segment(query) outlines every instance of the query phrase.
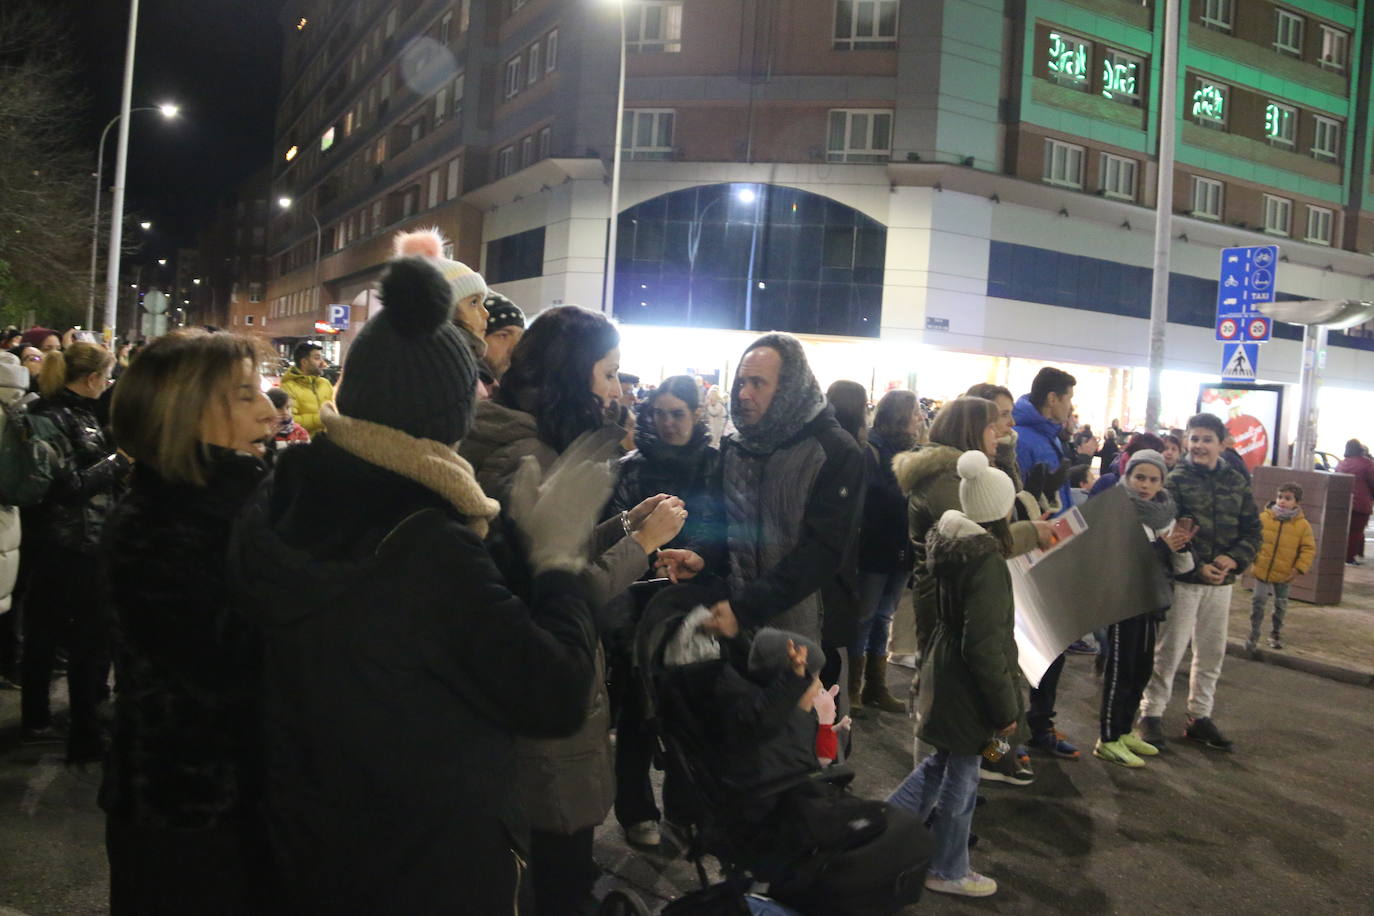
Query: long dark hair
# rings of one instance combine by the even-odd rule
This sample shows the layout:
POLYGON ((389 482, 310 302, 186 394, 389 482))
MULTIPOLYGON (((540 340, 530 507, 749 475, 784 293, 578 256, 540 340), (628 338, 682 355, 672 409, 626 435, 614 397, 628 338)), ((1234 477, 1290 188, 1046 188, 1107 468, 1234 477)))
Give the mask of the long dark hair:
POLYGON ((997 420, 997 409, 994 403, 982 398, 964 396, 947 402, 936 416, 929 435, 930 442, 955 448, 961 451, 983 451, 983 430, 997 420))
POLYGON ((878 403, 873 422, 873 430, 879 434, 883 442, 900 451, 910 450, 915 443, 915 436, 909 432, 911 419, 919 405, 916 393, 908 390, 893 390, 885 393, 878 403))
POLYGON ((861 384, 853 381, 840 380, 831 384, 826 392, 826 398, 833 409, 838 423, 858 444, 863 445, 867 442, 867 393, 861 384))
POLYGON ((581 434, 602 427, 606 418, 605 408, 589 388, 593 366, 620 343, 618 330, 603 314, 576 306, 560 306, 542 312, 530 325, 512 352, 510 366, 498 390, 496 400, 505 406, 531 413, 535 417, 540 439, 560 453, 581 434))

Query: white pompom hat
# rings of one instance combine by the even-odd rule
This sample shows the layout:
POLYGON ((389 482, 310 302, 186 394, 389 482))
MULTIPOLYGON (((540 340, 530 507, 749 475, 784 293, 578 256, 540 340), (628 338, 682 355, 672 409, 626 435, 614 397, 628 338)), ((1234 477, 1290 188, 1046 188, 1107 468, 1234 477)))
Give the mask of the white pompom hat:
POLYGON ((985 453, 972 449, 959 457, 957 471, 960 478, 959 493, 962 510, 969 519, 979 524, 1007 519, 1015 498, 1014 484, 1006 473, 991 466, 985 453))

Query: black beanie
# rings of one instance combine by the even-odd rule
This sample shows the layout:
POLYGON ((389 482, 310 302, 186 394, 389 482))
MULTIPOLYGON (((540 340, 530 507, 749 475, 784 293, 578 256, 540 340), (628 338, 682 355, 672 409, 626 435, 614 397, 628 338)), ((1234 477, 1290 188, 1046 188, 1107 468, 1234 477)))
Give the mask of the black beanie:
POLYGON ((523 311, 506 297, 498 292, 490 291, 484 303, 488 313, 488 319, 485 333, 490 334, 498 330, 508 327, 516 327, 525 328, 527 323, 523 311))
POLYGON ((336 400, 339 411, 346 416, 377 423, 416 437, 453 445, 470 430, 474 409, 478 366, 458 330, 451 322, 452 292, 448 281, 425 257, 413 256, 394 260, 381 282, 382 311, 366 322, 348 351, 336 400))

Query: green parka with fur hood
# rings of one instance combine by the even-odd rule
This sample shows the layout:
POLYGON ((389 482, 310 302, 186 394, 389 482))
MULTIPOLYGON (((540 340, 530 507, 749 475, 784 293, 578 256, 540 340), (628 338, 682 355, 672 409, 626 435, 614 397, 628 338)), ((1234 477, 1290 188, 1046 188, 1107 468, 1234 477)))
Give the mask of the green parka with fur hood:
MULTIPOLYGON (((896 455, 893 464, 899 486, 908 499, 909 532, 915 554, 913 599, 919 651, 924 655, 935 623, 936 608, 933 582, 926 566, 926 537, 947 510, 961 509, 957 468, 960 450, 944 445, 932 444, 917 450, 896 455)), ((1037 531, 1030 522, 1016 522, 1011 525, 1013 547, 1011 557, 1034 550, 1038 543, 1037 531)))
POLYGON ((1014 609, 1010 576, 997 539, 958 510, 945 512, 926 540, 926 565, 935 607, 935 621, 921 666, 921 687, 917 703, 919 737, 934 747, 959 755, 978 755, 999 729, 1022 718, 1026 685, 1020 672, 1014 634, 1014 609))

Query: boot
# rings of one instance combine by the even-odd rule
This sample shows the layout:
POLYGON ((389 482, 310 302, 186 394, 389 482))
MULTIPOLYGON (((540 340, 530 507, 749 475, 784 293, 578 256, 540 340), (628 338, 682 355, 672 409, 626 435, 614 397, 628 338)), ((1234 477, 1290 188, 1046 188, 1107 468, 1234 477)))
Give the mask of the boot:
POLYGON ((887 655, 870 653, 866 657, 865 686, 862 698, 864 704, 886 712, 902 713, 906 711, 905 704, 890 694, 886 682, 887 655))
POLYGON ((849 660, 848 673, 848 691, 851 717, 855 719, 862 719, 867 717, 867 713, 863 706, 861 697, 863 685, 864 673, 863 667, 855 656, 851 656, 849 660))

